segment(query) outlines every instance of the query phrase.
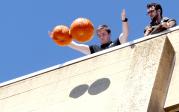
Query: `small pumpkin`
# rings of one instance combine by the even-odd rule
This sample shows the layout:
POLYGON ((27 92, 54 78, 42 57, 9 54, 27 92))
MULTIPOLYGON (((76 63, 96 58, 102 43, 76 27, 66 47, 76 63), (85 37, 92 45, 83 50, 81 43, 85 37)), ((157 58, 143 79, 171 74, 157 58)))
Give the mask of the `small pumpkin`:
POLYGON ((75 19, 72 23, 70 27, 70 34, 72 37, 74 39, 79 42, 86 42, 92 39, 92 38, 94 34, 94 27, 92 23, 89 19, 83 18, 79 18, 75 19))
POLYGON ((60 46, 64 46, 69 45, 72 41, 72 37, 69 33, 69 28, 67 26, 61 25, 59 25, 55 27, 51 33, 51 36, 54 42, 60 46))

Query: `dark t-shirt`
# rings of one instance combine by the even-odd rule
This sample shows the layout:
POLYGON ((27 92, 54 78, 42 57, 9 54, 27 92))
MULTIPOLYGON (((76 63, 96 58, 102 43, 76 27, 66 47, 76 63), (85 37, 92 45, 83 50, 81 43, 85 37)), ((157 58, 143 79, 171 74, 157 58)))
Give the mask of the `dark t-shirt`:
POLYGON ((105 44, 99 45, 92 45, 90 46, 90 50, 91 54, 105 49, 116 46, 121 44, 119 40, 120 39, 116 39, 116 40, 112 42, 112 41, 109 42, 105 44))

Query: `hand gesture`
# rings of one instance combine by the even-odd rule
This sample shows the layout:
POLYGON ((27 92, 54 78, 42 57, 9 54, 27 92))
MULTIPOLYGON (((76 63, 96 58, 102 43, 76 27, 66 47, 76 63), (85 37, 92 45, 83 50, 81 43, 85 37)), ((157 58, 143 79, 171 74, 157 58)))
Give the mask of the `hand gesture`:
POLYGON ((145 31, 144 36, 145 36, 149 35, 152 31, 153 28, 151 26, 147 26, 145 29, 145 31))
POLYGON ((121 20, 125 20, 126 16, 126 12, 124 8, 121 13, 121 20))

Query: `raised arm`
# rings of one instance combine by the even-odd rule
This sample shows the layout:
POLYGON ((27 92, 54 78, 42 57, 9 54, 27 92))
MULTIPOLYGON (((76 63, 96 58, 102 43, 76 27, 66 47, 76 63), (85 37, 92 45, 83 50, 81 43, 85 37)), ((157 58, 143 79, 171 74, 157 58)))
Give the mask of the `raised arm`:
POLYGON ((129 31, 128 22, 126 15, 125 9, 123 9, 121 14, 122 26, 122 32, 119 37, 119 41, 122 43, 120 44, 125 43, 128 41, 128 35, 129 31))
POLYGON ((67 46, 78 51, 84 54, 91 54, 89 46, 84 44, 80 44, 73 41, 72 41, 70 45, 67 46))

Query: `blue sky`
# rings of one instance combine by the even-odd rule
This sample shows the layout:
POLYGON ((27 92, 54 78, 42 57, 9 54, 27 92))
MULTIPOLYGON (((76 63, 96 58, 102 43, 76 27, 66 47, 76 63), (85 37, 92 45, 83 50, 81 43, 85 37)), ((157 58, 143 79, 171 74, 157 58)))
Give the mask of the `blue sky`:
MULTIPOLYGON (((78 58, 84 56, 84 55, 67 47, 61 47, 57 45, 50 39, 48 35, 48 31, 53 29, 54 26, 61 24, 65 25, 70 26, 73 20, 79 17, 87 18, 91 20, 96 28, 99 24, 105 24, 109 25, 112 30, 112 40, 118 37, 121 32, 121 24, 120 15, 123 8, 125 8, 129 22, 130 31, 129 36, 129 41, 131 41, 143 37, 143 31, 144 27, 148 24, 150 20, 146 14, 146 4, 150 2, 156 2, 162 4, 164 16, 174 18, 179 22, 179 15, 177 12, 179 4, 179 0, 171 0, 173 1, 165 0, 136 0, 138 1, 128 0, 0 0, 0 83, 25 75, 59 64, 78 58)), ((90 42, 84 43, 89 45, 99 43, 96 34, 90 42)))

